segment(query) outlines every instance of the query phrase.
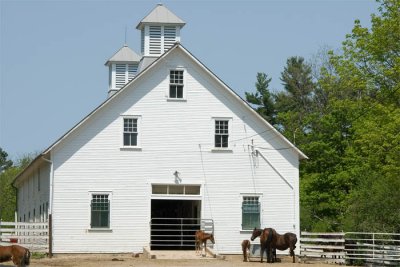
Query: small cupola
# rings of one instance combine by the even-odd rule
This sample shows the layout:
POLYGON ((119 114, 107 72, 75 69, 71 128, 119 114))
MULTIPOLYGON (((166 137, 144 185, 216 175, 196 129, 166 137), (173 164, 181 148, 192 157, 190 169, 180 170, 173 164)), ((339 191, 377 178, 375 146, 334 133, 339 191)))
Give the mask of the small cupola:
POLYGON ((141 31, 141 52, 143 56, 147 57, 149 56, 158 57, 170 48, 177 42, 180 42, 180 32, 181 28, 185 25, 185 22, 174 14, 164 6, 162 4, 158 4, 147 16, 140 21, 136 28, 141 31))
POLYGON ((117 51, 105 64, 105 65, 109 67, 109 83, 108 96, 111 96, 136 76, 138 68, 139 63, 142 58, 137 54, 125 44, 122 48, 117 51))

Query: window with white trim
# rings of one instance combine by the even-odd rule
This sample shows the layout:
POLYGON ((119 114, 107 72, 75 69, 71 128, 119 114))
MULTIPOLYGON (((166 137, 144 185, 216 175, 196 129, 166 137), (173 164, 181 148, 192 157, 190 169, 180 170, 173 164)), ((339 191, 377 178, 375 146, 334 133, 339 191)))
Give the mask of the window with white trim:
POLYGON ((123 146, 128 147, 137 147, 138 145, 138 118, 124 118, 123 121, 123 146))
POLYGON ((251 230, 255 228, 253 227, 260 228, 260 207, 259 196, 243 196, 242 203, 242 229, 245 230, 251 230))
POLYGON ((229 120, 225 119, 215 119, 215 148, 228 148, 229 146, 229 120))
POLYGON ((184 71, 182 70, 170 70, 170 77, 169 94, 169 98, 176 99, 183 99, 184 81, 184 71))
POLYGON ((91 217, 90 224, 91 228, 110 228, 110 203, 109 194, 99 194, 95 193, 97 194, 92 194, 91 203, 91 217))

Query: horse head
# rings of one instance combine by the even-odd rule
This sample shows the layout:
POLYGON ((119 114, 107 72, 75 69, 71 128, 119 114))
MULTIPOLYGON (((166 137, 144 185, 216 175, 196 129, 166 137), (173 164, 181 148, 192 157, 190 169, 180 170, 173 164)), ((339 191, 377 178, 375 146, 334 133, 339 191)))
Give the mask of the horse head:
POLYGON ((260 236, 262 232, 261 229, 258 229, 255 227, 252 233, 251 240, 252 241, 254 241, 254 239, 260 236))
POLYGON ((212 234, 210 234, 210 241, 214 244, 215 244, 214 235, 212 234))

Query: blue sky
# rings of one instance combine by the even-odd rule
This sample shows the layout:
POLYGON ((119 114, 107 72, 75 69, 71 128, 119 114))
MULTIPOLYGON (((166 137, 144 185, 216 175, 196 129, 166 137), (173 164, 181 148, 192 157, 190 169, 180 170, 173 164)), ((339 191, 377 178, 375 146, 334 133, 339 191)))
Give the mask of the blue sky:
POLYGON ((323 47, 340 48, 346 34, 351 32, 355 19, 360 19, 363 26, 370 26, 370 13, 376 13, 378 4, 373 1, 242 1, 156 1, 98 0, 40 1, 0 0, 0 146, 14 160, 30 153, 43 151, 107 98, 108 71, 104 64, 125 42, 125 29, 127 29, 127 45, 139 53, 140 35, 135 26, 160 2, 187 23, 181 33, 181 42, 186 48, 237 93, 243 97, 245 92, 254 91, 257 72, 265 72, 272 78, 271 89, 278 90, 282 88, 279 78, 289 56, 301 56, 309 60, 323 47))

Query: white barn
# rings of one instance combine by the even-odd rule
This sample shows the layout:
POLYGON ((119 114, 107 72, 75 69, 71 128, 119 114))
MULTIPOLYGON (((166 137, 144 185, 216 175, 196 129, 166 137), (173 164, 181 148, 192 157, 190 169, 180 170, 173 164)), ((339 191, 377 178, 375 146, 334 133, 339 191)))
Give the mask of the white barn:
POLYGON ((144 247, 166 247, 172 249, 193 248, 193 230, 202 227, 214 232, 216 243, 213 250, 221 254, 241 253, 240 242, 249 238, 254 227, 274 227, 279 233, 294 232, 299 236, 299 161, 307 157, 260 116, 241 98, 205 66, 180 43, 180 29, 186 24, 163 5, 159 5, 136 26, 142 33, 140 56, 125 45, 105 63, 110 69, 109 97, 93 111, 37 157, 13 182, 18 191, 17 217, 19 221, 36 222, 52 219, 52 253, 115 253, 142 252, 144 247), (157 231, 158 224, 172 224, 179 222, 180 231, 157 231))

